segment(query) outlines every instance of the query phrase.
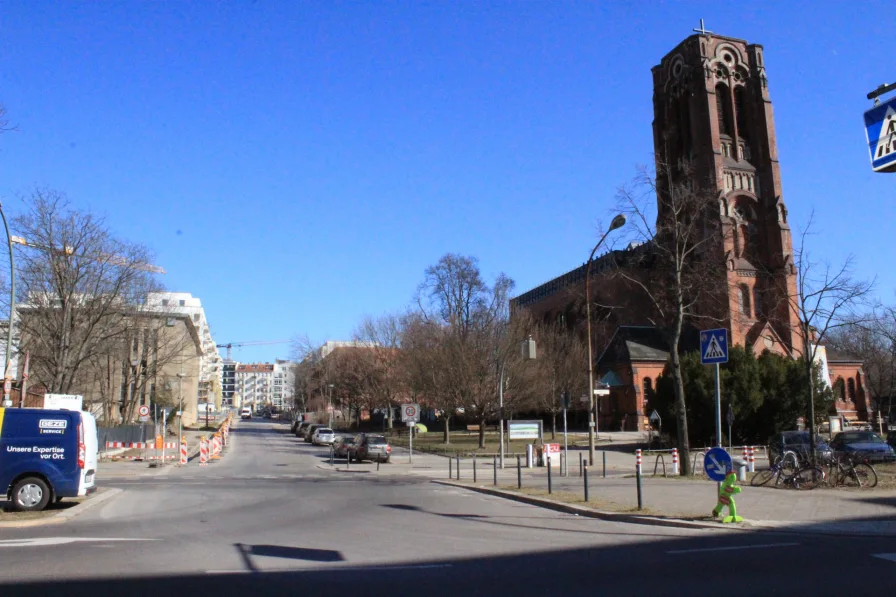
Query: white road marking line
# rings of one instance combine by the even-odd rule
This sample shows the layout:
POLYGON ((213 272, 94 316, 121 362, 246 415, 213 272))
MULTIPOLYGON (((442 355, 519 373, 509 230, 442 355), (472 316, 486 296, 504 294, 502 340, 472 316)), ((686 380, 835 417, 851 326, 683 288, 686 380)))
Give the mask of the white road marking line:
POLYGON ((772 544, 760 544, 737 546, 707 548, 703 548, 680 550, 674 550, 668 551, 665 553, 672 554, 697 553, 705 552, 728 551, 748 549, 767 548, 776 547, 797 546, 801 544, 797 543, 774 543, 772 544))
POLYGON ((285 572, 318 572, 329 570, 342 572, 347 571, 382 571, 405 570, 418 570, 445 568, 451 568, 454 564, 422 564, 420 565, 395 565, 391 566, 387 565, 378 566, 374 565, 366 566, 342 566, 338 565, 322 567, 271 568, 260 569, 254 572, 246 569, 217 569, 206 570, 205 573, 210 575, 219 574, 248 574, 253 573, 257 574, 285 572))
POLYGON ((97 538, 75 537, 49 537, 45 538, 18 539, 10 540, 0 540, 0 548, 7 547, 33 547, 59 545, 80 542, 119 542, 142 541, 157 541, 157 539, 137 538, 97 538))
POLYGON ((887 560, 892 562, 896 562, 896 553, 884 553, 880 554, 871 554, 873 557, 882 559, 887 560))

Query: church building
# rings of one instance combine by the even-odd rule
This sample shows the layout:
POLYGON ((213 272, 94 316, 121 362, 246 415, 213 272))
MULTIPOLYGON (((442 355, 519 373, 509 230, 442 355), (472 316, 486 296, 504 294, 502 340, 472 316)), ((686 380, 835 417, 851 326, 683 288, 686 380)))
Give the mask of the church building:
MULTIPOLYGON (((727 296, 710 308, 716 325, 690 321, 691 328, 728 327, 730 344, 745 346, 758 354, 765 350, 799 359, 805 347, 794 299, 797 295, 797 279, 788 213, 783 196, 769 83, 761 45, 702 31, 683 40, 652 69, 654 114, 653 127, 657 166, 688 162, 693 180, 712 196, 712 271, 706 275, 718 280, 727 296)), ((610 395, 599 399, 599 429, 646 430, 656 378, 661 374, 670 355, 663 335, 643 318, 637 305, 629 303, 626 308, 603 311, 592 306, 592 330, 596 378, 610 386, 610 395)), ((541 320, 561 320, 571 327, 582 325, 586 264, 513 298, 512 309, 527 309, 541 320)), ((848 419, 868 419, 869 409, 861 360, 821 348, 817 354, 834 390, 837 410, 848 419)), ((632 243, 626 250, 609 252, 591 263, 591 305, 607 301, 628 302, 609 273, 650 248, 632 243)), ((680 345, 681 354, 697 348, 695 334, 686 334, 680 345)), ((663 180, 656 180, 658 192, 663 192, 663 180)))

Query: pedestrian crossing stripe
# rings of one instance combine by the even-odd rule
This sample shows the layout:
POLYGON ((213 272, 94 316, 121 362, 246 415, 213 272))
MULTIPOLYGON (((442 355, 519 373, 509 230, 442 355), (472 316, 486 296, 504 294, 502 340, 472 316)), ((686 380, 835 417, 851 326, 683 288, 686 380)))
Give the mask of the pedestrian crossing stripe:
POLYGON ((721 347, 716 336, 712 335, 709 342, 704 356, 704 360, 712 360, 725 358, 725 353, 721 347))

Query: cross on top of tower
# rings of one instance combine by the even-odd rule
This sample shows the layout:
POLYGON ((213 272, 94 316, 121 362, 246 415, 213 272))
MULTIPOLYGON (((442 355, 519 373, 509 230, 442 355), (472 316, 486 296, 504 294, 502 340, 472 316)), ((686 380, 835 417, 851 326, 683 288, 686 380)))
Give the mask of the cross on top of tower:
POLYGON ((698 29, 696 28, 692 31, 697 32, 703 35, 706 35, 712 33, 712 31, 706 30, 705 27, 704 23, 704 19, 700 18, 700 28, 698 29))

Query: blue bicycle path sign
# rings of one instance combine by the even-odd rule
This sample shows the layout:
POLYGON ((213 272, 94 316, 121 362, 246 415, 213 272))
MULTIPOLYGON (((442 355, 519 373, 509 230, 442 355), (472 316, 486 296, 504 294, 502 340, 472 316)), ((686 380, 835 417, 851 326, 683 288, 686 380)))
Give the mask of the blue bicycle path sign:
POLYGON ((728 360, 728 336, 726 327, 720 329, 704 330, 700 332, 700 351, 702 364, 715 364, 726 363, 728 360))
POLYGON ((719 447, 714 447, 705 454, 704 461, 704 470, 710 479, 717 482, 723 482, 729 471, 733 469, 732 459, 725 449, 719 447))

